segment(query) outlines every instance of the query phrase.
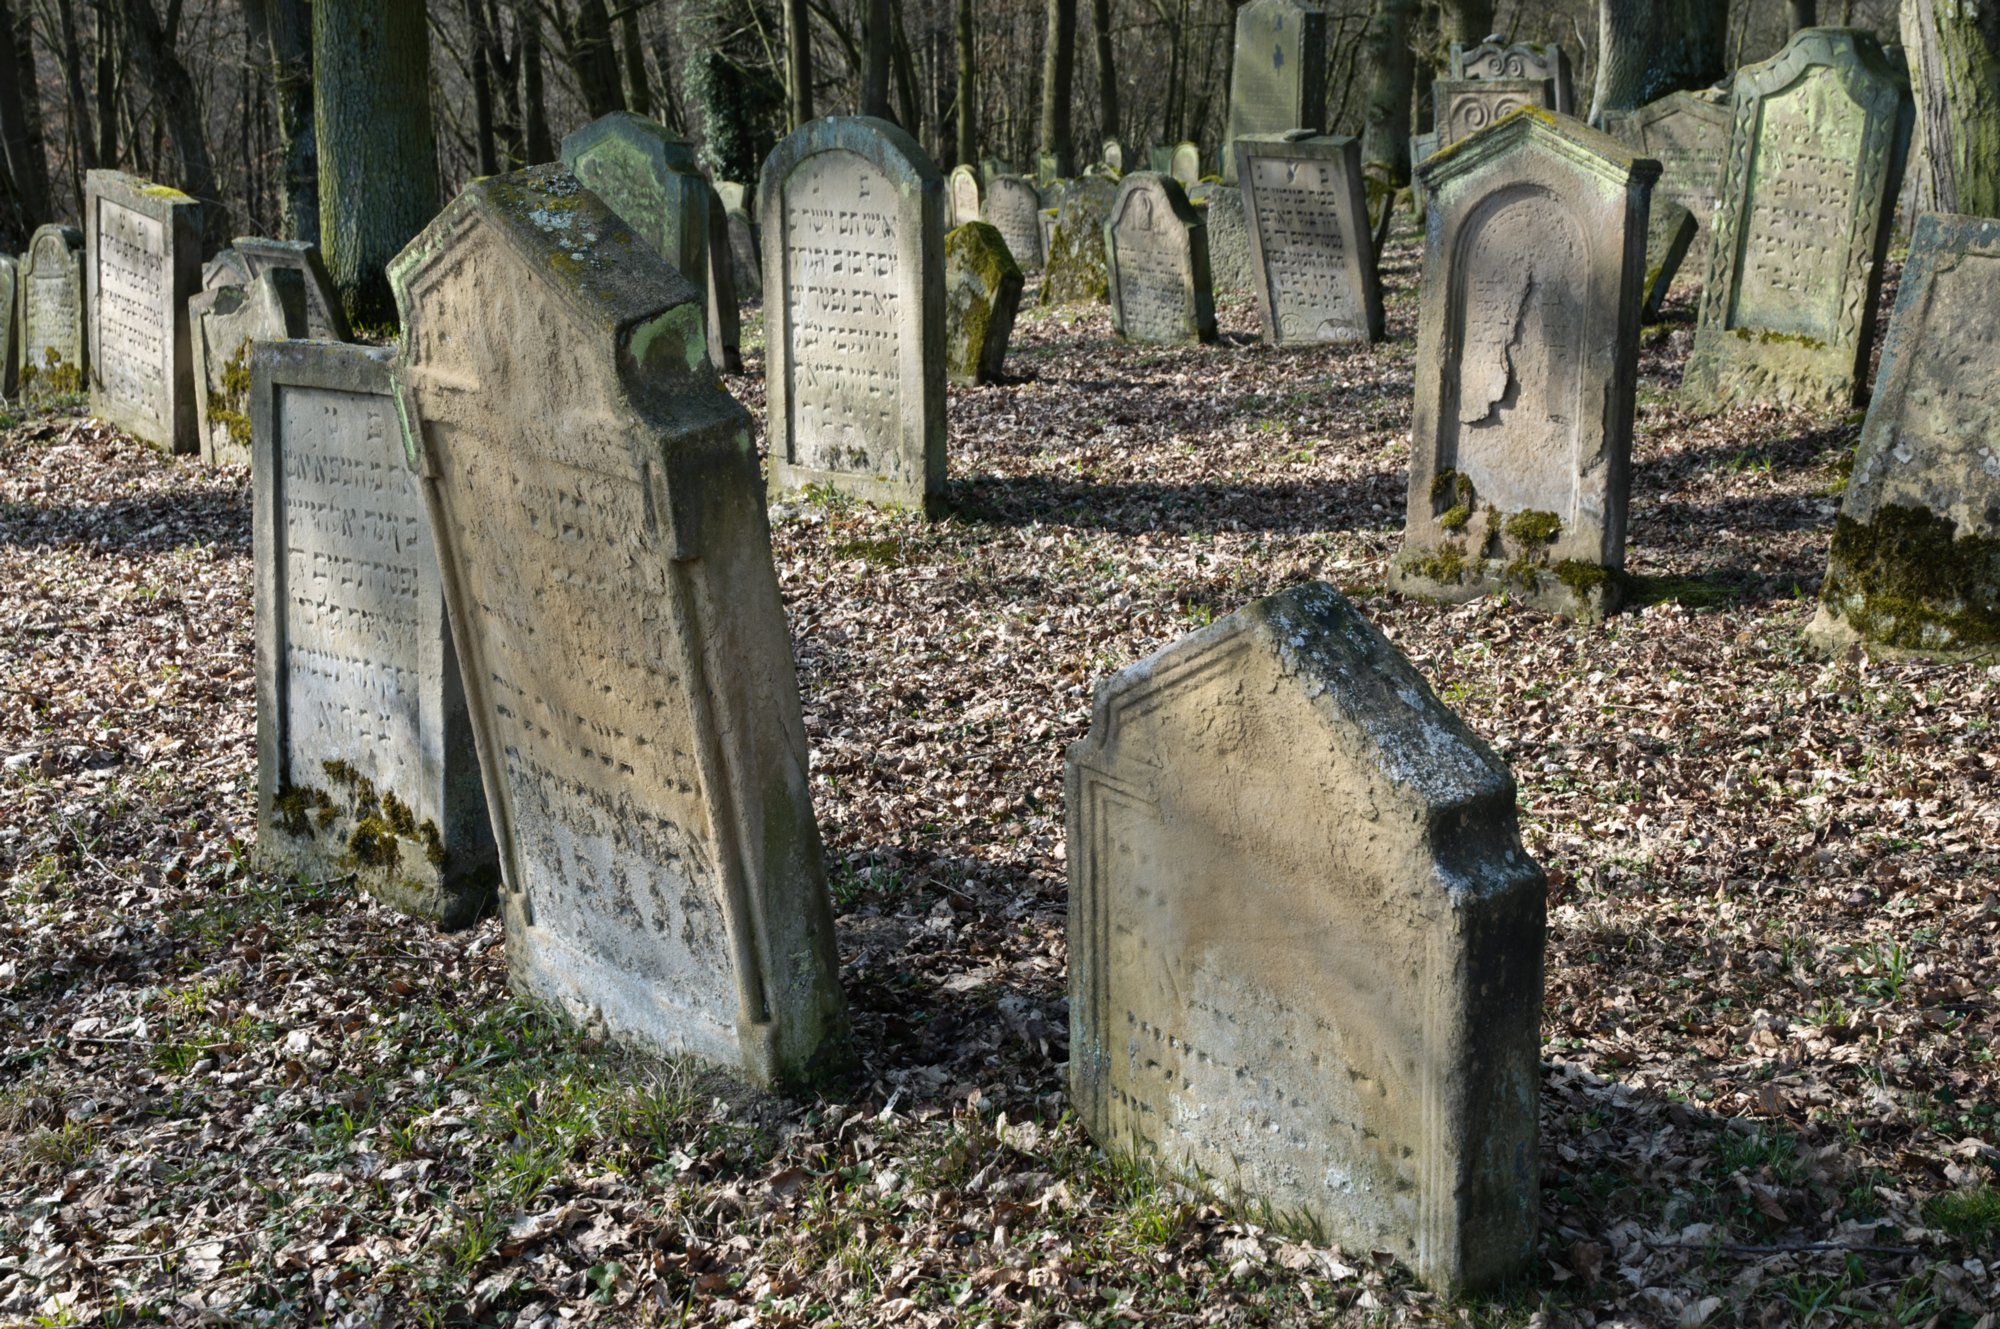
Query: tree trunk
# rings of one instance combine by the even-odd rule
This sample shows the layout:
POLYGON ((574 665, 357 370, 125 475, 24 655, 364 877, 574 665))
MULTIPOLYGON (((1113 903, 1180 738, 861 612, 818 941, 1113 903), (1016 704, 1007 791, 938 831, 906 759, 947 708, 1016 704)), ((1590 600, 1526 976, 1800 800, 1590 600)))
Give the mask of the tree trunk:
POLYGON ((94 28, 96 44, 94 88, 98 131, 97 160, 106 167, 114 166, 118 161, 119 128, 118 63, 115 57, 116 43, 111 31, 113 25, 100 7, 94 28))
POLYGON ((902 127, 921 142, 923 126, 919 87, 912 54, 903 27, 900 3, 894 3, 891 8, 890 27, 897 99, 902 127))
POLYGON ((491 33, 485 27, 478 0, 466 0, 468 24, 469 73, 474 105, 474 142, 477 176, 490 176, 498 173, 498 151, 493 105, 491 33))
POLYGON ((977 167, 979 152, 977 114, 975 29, 973 19, 973 0, 956 0, 955 28, 956 38, 956 156, 959 163, 977 167))
POLYGON ((889 89, 893 39, 890 20, 890 0, 866 0, 864 28, 865 66, 861 99, 861 114, 882 118, 890 116, 889 89))
POLYGON ((397 313, 386 275, 387 264, 435 217, 440 199, 430 101, 429 33, 424 7, 399 0, 314 0, 314 44, 322 245, 330 276, 354 325, 365 328, 396 324, 397 313))
POLYGON ((1606 112, 1635 108, 1672 92, 1710 87, 1725 74, 1729 0, 1600 0, 1598 60, 1590 123, 1601 126, 1606 112))
POLYGON ((1989 217, 2000 216, 2000 5, 1962 0, 1902 0, 1900 32, 1910 63, 1916 110, 1910 167, 1912 211, 1937 211, 1989 217))
POLYGON ((1047 33, 1044 56, 1038 141, 1040 154, 1051 159, 1054 176, 1067 177, 1073 173, 1073 149, 1070 106, 1072 94, 1076 16, 1076 0, 1047 0, 1047 33))
POLYGON ((1443 0, 1442 17, 1445 43, 1458 42, 1468 45, 1477 45, 1493 34, 1494 0, 1443 0))
POLYGON ((814 118, 813 103, 810 12, 806 0, 785 0, 786 35, 786 68, 789 99, 789 124, 793 130, 814 118))
MULTIPOLYGON (((151 0, 123 0, 122 9, 128 52, 133 67, 149 88, 181 168, 180 188, 201 202, 205 250, 211 252, 225 246, 232 235, 228 208, 220 197, 195 86, 175 48, 175 34, 163 26, 151 0)), ((169 12, 177 17, 180 7, 174 4, 169 12)))
POLYGON ((1093 19, 1100 106, 1101 137, 1108 140, 1120 137, 1120 108, 1111 31, 1111 0, 1093 0, 1093 19))
POLYGON ((319 243, 318 165, 313 100, 311 9, 308 0, 267 0, 267 32, 281 154, 283 158, 280 208, 284 238, 319 243))
POLYGON ((1803 28, 1811 27, 1817 25, 1817 0, 1788 0, 1788 10, 1790 29, 1795 32, 1803 28))
POLYGON ((22 227, 28 232, 52 219, 50 188, 45 156, 40 147, 38 134, 31 132, 28 106, 35 87, 31 52, 18 49, 17 24, 8 0, 0 0, 0 146, 4 146, 6 162, 22 227))
POLYGON ((579 0, 577 10, 564 35, 568 61, 574 74, 589 117, 595 119, 624 107, 617 52, 613 41, 610 18, 603 0, 579 0))
POLYGON ((1363 161, 1399 187, 1411 179, 1409 145, 1415 61, 1410 29, 1416 0, 1374 0, 1363 42, 1369 66, 1367 101, 1364 108, 1363 161))
POLYGON ((84 80, 85 69, 75 16, 73 0, 59 0, 57 10, 62 57, 65 68, 65 86, 69 107, 72 140, 75 145, 78 165, 78 188, 80 192, 83 173, 99 165, 90 109, 90 96, 84 80))
POLYGON ((627 109, 636 114, 649 117, 653 111, 653 100, 645 62, 645 54, 636 4, 628 4, 619 12, 618 19, 625 68, 627 109))
POLYGON ((520 52, 527 165, 548 163, 556 159, 556 152, 547 119, 542 60, 543 51, 540 9, 535 0, 513 0, 520 36, 520 52))

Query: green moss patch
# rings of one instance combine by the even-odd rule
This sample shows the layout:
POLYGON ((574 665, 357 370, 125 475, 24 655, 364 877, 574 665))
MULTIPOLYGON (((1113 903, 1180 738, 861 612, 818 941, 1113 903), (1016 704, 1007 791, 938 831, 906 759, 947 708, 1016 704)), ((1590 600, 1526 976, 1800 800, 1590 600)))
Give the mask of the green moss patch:
POLYGON ((1822 601, 1865 639, 1893 648, 1916 651, 1963 651, 2000 645, 2000 537, 1958 534, 1953 521, 1924 509, 1890 504, 1880 509, 1870 522, 1858 522, 1843 513, 1837 518, 1822 601))
POLYGON ((1536 510, 1527 510, 1509 516, 1504 523, 1503 529, 1508 537, 1523 545, 1543 545, 1551 543, 1561 535, 1562 523, 1555 513, 1536 510))
POLYGON ((1461 531, 1467 526, 1473 513, 1476 501, 1475 489, 1469 478, 1462 473, 1449 469, 1436 473, 1431 484, 1430 497, 1439 525, 1447 531, 1461 531))

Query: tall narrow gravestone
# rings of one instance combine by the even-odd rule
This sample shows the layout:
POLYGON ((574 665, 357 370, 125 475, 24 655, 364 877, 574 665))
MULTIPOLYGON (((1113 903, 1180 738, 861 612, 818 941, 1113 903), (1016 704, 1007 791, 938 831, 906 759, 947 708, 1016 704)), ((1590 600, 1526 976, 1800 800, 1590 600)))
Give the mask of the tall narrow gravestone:
POLYGON ((225 285, 201 292, 188 302, 201 458, 210 465, 252 463, 251 360, 253 343, 309 337, 310 303, 304 274, 289 266, 268 268, 246 286, 225 285))
POLYGON ((1555 101, 1554 82, 1544 79, 1440 80, 1432 86, 1439 148, 1448 147, 1479 132, 1523 108, 1552 110, 1555 101))
POLYGON ((1437 699, 1418 672, 1330 586, 1312 582, 1253 604, 1099 685, 1088 736, 1070 748, 1067 773, 1072 1101, 1096 1140, 1214 1178, 1252 1203, 1307 1218, 1346 1250, 1391 1250, 1440 1290, 1473 1291, 1518 1275, 1533 1259, 1538 1201, 1539 1022, 1542 994, 1545 879, 1519 843, 1514 783, 1504 765, 1437 699))
POLYGON ((347 341, 352 335, 346 315, 316 246, 308 242, 276 240, 258 237, 235 237, 228 249, 203 268, 203 289, 212 290, 228 284, 247 288, 262 273, 276 268, 299 272, 307 304, 308 336, 320 340, 347 341))
POLYGON ((1292 134, 1239 136, 1234 147, 1248 220, 1253 280, 1265 342, 1281 347, 1345 341, 1373 342, 1383 336, 1383 307, 1367 213, 1358 141, 1350 137, 1292 134))
POLYGON ((12 255, 0 255, 0 398, 11 398, 18 393, 19 339, 20 333, 19 300, 20 264, 12 255))
POLYGON ((616 1035, 733 1066, 760 1084, 813 1082, 845 1062, 847 1042, 820 847, 806 776, 806 739, 748 420, 706 364, 700 296, 593 194, 558 167, 475 181, 390 266, 405 333, 398 370, 407 449, 422 477, 500 856, 506 943, 514 985, 616 1035))
POLYGON ((1560 45, 1527 42, 1510 44, 1489 40, 1473 47, 1453 42, 1450 54, 1450 73, 1453 80, 1548 80, 1552 84, 1550 109, 1566 115, 1574 114, 1573 78, 1570 61, 1560 45))
POLYGON ((1646 227, 1650 188, 1659 164, 1630 156, 1619 143, 1569 118, 1522 112, 1422 164, 1421 175, 1430 196, 1423 274, 1406 532, 1391 578, 1399 591, 1457 602, 1500 589, 1542 608, 1594 619, 1617 607, 1623 562, 1646 227))
POLYGON ((198 446, 186 302, 200 288, 200 204, 184 193, 115 171, 91 170, 86 177, 84 206, 91 413, 168 452, 195 452, 198 446))
POLYGON ((962 163, 953 169, 949 178, 952 207, 952 219, 954 227, 981 220, 983 215, 982 206, 981 184, 977 171, 969 164, 962 163))
POLYGON ((945 473, 943 236, 946 203, 943 179, 921 147, 897 126, 867 117, 835 117, 809 122, 778 145, 764 164, 758 211, 765 249, 768 430, 771 492, 775 497, 819 483, 888 507, 928 508, 941 498, 945 473))
POLYGON ((1724 180, 1714 219, 1701 311, 1684 377, 1685 396, 1700 408, 1762 403, 1837 409, 1853 405, 1864 389, 1875 307, 1913 113, 1906 78, 1870 35, 1858 30, 1813 28, 1798 31, 1778 57, 1737 71, 1733 85, 1734 118, 1724 180))
POLYGON ((1150 172, 1136 172, 1123 178, 1104 226, 1106 266, 1113 327, 1126 340, 1139 343, 1174 344, 1215 341, 1216 333, 1206 229, 1175 179, 1150 172))
POLYGON ((1326 13, 1299 0, 1252 0, 1236 11, 1235 39, 1222 167, 1225 183, 1238 181, 1238 160, 1230 145, 1242 135, 1279 133, 1302 128, 1317 132, 1324 128, 1327 94, 1326 13))
POLYGON ((51 224, 36 229, 20 267, 20 391, 27 398, 79 393, 85 389, 88 359, 85 326, 84 240, 81 233, 73 228, 51 224))
POLYGON ((1829 565, 1809 639, 1832 652, 1863 642, 1877 654, 1949 658, 2000 651, 2000 404, 1992 390, 2000 369, 2000 221, 1926 213, 1918 220, 1883 349, 1877 382, 1832 541, 1829 565))
POLYGON ((1040 196, 1033 183, 1021 176, 999 176, 990 182, 985 197, 986 221, 998 231, 1014 261, 1024 273, 1040 272, 1044 265, 1044 245, 1042 231, 1040 196))
POLYGON ((944 243, 947 326, 946 364, 948 381, 967 386, 994 381, 1002 371, 1025 279, 996 228, 986 223, 972 221, 949 232, 944 243))
POLYGON ((320 876, 354 873, 365 889, 401 909, 457 928, 471 924, 492 901, 497 876, 495 855, 431 532, 416 479, 407 464, 386 349, 322 342, 261 343, 251 360, 252 467, 258 708, 259 858, 281 872, 320 876))
POLYGON ((755 302, 762 300, 761 251, 751 210, 755 200, 749 197, 746 186, 739 182, 717 181, 713 186, 722 204, 730 249, 731 282, 739 302, 755 302))

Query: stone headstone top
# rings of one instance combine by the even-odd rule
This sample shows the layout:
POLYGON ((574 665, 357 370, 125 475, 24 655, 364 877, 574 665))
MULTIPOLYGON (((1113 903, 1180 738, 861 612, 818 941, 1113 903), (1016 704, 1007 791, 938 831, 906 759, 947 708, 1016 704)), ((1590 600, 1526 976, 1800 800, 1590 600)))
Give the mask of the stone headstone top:
POLYGON ((1432 93, 1437 113, 1438 147, 1447 147, 1481 131, 1522 108, 1553 109, 1554 85, 1550 80, 1467 80, 1435 82, 1432 93))
POLYGON ((969 164, 961 164, 953 168, 949 180, 954 226, 982 219, 982 191, 978 172, 969 164))
POLYGON ((50 224, 37 228, 20 263, 18 300, 20 311, 19 344, 20 392, 30 399, 83 392, 87 381, 88 347, 85 332, 84 238, 75 228, 50 224))
POLYGON ((202 291, 190 299, 188 309, 201 457, 206 464, 250 465, 252 461, 251 362, 255 343, 308 338, 310 321, 309 302, 304 274, 294 267, 269 268, 246 286, 224 286, 202 291))
MULTIPOLYGON (((229 284, 247 285, 263 272, 275 268, 287 268, 301 273, 307 300, 309 336, 322 340, 350 340, 351 333, 344 309, 333 286, 317 246, 307 242, 278 240, 256 237, 237 237, 231 241, 231 249, 246 267, 248 275, 244 281, 229 284)), ((204 288, 211 287, 204 270, 204 288)))
POLYGON ((1167 174, 1179 183, 1184 190, 1197 185, 1201 179, 1201 156, 1199 146, 1192 142, 1184 141, 1171 149, 1167 174))
POLYGON ((1452 79, 1550 80, 1554 84, 1551 108, 1562 114, 1575 115, 1571 63, 1561 45, 1524 42, 1509 44, 1495 37, 1473 47, 1454 42, 1451 47, 1450 70, 1452 79))
POLYGON ((1240 136, 1235 147, 1248 230, 1252 279, 1265 341, 1280 347, 1346 341, 1373 342, 1383 335, 1383 307, 1368 219, 1358 140, 1347 137, 1290 134, 1240 136))
POLYGON ((195 452, 198 444, 186 302, 200 288, 201 214, 199 202, 180 191, 116 171, 92 170, 86 175, 84 215, 91 413, 168 452, 195 452))
POLYGON ((979 165, 979 170, 982 186, 998 176, 1016 174, 1015 167, 1011 161, 998 158, 982 158, 979 165))
POLYGON ((1216 335, 1206 227, 1175 179, 1149 172, 1128 173, 1121 184, 1104 225, 1106 262, 1113 328, 1128 341, 1149 344, 1176 344, 1215 341, 1216 335))
POLYGON ((1024 272, 1040 272, 1043 266, 1044 250, 1040 216, 1042 205, 1040 196, 1032 182, 1018 176, 997 176, 988 185, 985 200, 985 220, 999 232, 1014 260, 1024 272))
POLYGON ((1327 97, 1327 15, 1318 5, 1296 0, 1251 0, 1236 11, 1233 60, 1229 96, 1227 133, 1221 160, 1224 182, 1237 182, 1237 159, 1229 144, 1241 135, 1279 133, 1301 128, 1316 132, 1324 129, 1327 97))

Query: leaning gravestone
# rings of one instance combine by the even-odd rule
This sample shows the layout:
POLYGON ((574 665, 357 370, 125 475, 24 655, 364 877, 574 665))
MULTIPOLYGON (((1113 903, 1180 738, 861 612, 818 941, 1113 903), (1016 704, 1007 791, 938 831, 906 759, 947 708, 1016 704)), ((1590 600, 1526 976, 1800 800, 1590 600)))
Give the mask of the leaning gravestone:
POLYGON ((985 220, 999 232, 1014 260, 1024 272, 1040 272, 1044 265, 1044 243, 1041 226, 1041 200, 1033 183, 1020 176, 998 176, 989 183, 985 199, 985 220))
POLYGON ((1723 186, 1714 221, 1701 309, 1683 383, 1685 396, 1700 408, 1765 403, 1838 410, 1853 405, 1863 392, 1876 303, 1912 119, 1912 104, 1901 64, 1888 58, 1870 35, 1856 29, 1801 29, 1774 59, 1738 70, 1733 85, 1734 120, 1723 186))
POLYGON ((1508 44, 1495 39, 1473 46, 1453 42, 1450 54, 1450 73, 1453 80, 1550 80, 1554 99, 1549 107, 1564 115, 1574 115, 1573 79, 1570 61, 1560 45, 1527 42, 1508 44))
POLYGON ((773 149, 761 176, 759 214, 765 249, 768 426, 771 492, 775 497, 818 484, 882 505, 928 509, 942 496, 945 468, 943 225, 947 205, 943 178, 919 145, 896 125, 866 117, 834 117, 808 122, 773 149))
POLYGON ((1128 341, 1147 344, 1213 343, 1216 334, 1206 228, 1175 179, 1149 172, 1128 174, 1121 184, 1104 226, 1106 265, 1114 331, 1128 341))
POLYGON ((305 276, 294 267, 269 268, 247 286, 223 286, 203 291, 190 300, 188 309, 201 457, 209 465, 248 465, 252 463, 251 362, 253 343, 309 338, 310 304, 305 276))
POLYGON ((1234 146, 1248 224, 1252 285, 1257 297, 1265 342, 1279 347, 1347 341, 1373 342, 1383 335, 1383 308, 1364 191, 1359 141, 1350 137, 1293 133, 1243 136, 1234 146))
POLYGON ((719 181, 714 184, 717 197, 721 200, 729 239, 731 284, 739 301, 754 302, 762 299, 761 249, 751 211, 754 199, 747 197, 745 186, 738 182, 719 181))
POLYGON ((496 881, 496 856, 429 522, 416 478, 407 463, 386 348, 306 341, 258 344, 249 369, 255 457, 251 465, 258 712, 258 858, 286 875, 354 875, 365 889, 399 908, 453 928, 469 926, 491 905, 496 881))
POLYGON ((1181 185, 1183 190, 1194 187, 1201 179, 1201 161, 1199 146, 1193 142, 1183 141, 1171 150, 1167 174, 1181 185))
POLYGON ((1438 147, 1444 148, 1472 136, 1522 108, 1553 109, 1555 84, 1549 80, 1501 79, 1467 80, 1442 80, 1433 84, 1432 94, 1437 112, 1438 147))
POLYGON ((0 398, 13 398, 18 392, 19 339, 20 335, 18 290, 20 279, 20 265, 13 256, 0 255, 0 398))
POLYGON ((1694 267, 1697 278, 1706 265, 1707 237, 1713 222, 1724 167, 1729 155, 1732 115, 1726 95, 1676 92, 1623 115, 1614 134, 1638 154, 1662 162, 1662 174, 1655 191, 1655 208, 1661 200, 1673 201, 1692 215, 1699 229, 1685 261, 1694 267))
POLYGON ((1106 180, 1084 182, 1099 187, 1078 189, 1065 197, 1050 232, 1047 261, 1039 298, 1044 307, 1075 303, 1102 304, 1109 300, 1109 285, 1103 228, 1117 191, 1106 180))
POLYGON ((182 192, 115 171, 94 169, 86 175, 84 215, 91 413, 168 452, 189 453, 198 448, 186 305, 200 281, 200 204, 182 192))
POLYGON ((1618 142, 1566 117, 1520 112, 1420 167, 1431 200, 1424 256, 1406 533, 1391 576, 1397 590, 1455 602, 1500 590, 1539 607, 1593 619, 1614 609, 1620 595, 1636 380, 1644 228, 1657 162, 1632 158, 1618 142))
POLYGON ((1231 145, 1241 135, 1279 133, 1301 128, 1317 131, 1324 127, 1327 95, 1327 19, 1323 9, 1294 0, 1251 0, 1236 11, 1235 36, 1228 109, 1227 138, 1223 146, 1221 167, 1225 183, 1236 183, 1238 164, 1231 145))
POLYGON ((553 166, 473 182, 390 266, 405 333, 398 369, 407 450, 422 477, 499 849, 506 945, 513 984, 601 1030, 732 1066, 763 1085, 814 1083, 846 1062, 846 1030, 820 846, 806 776, 806 739, 748 420, 706 364, 700 296, 576 178, 553 166))
POLYGON ((1544 876, 1519 843, 1515 786, 1505 766, 1434 694, 1411 664, 1330 586, 1312 582, 1255 603, 1100 684, 1087 738, 1071 747, 1067 766, 1071 1094, 1081 1120, 1100 1143, 1216 1179, 1253 1206, 1300 1217, 1347 1250, 1391 1250, 1432 1286, 1454 1293, 1491 1288, 1533 1263, 1538 1202, 1539 1023, 1543 996, 1544 876))
POLYGON ((1926 213, 1917 223, 1882 352, 1877 382, 1832 541, 1829 565, 1809 639, 1835 653, 1860 643, 1876 654, 1946 658, 1990 655, 2000 648, 2000 408, 1992 389, 2000 370, 2000 304, 1993 298, 2000 275, 2000 221, 1926 213))
POLYGON ((1683 265, 1697 235, 1698 226, 1692 213, 1671 199, 1655 198, 1652 202, 1648 228, 1644 286, 1642 294, 1642 317, 1649 323, 1660 319, 1665 298, 1675 277, 1683 265))
POLYGON ((21 262, 19 278, 20 330, 20 390, 24 398, 32 400, 84 392, 88 363, 85 323, 84 240, 79 230, 50 223, 37 229, 21 262))
POLYGON ((959 226, 982 219, 982 202, 981 183, 977 172, 971 165, 961 163, 952 170, 949 179, 952 207, 953 226, 959 226))
POLYGON ((1001 374, 1025 279, 998 230, 985 222, 971 222, 954 229, 945 239, 946 377, 952 383, 969 386, 991 381, 1001 374))
POLYGON ((236 237, 225 254, 233 254, 243 276, 218 281, 211 276, 219 268, 215 262, 204 267, 203 289, 213 289, 222 284, 248 287, 261 273, 278 267, 300 272, 307 302, 309 336, 315 339, 340 341, 351 340, 350 325, 316 246, 308 242, 275 240, 257 237, 236 237))
POLYGON ((1251 250, 1242 191, 1235 186, 1205 181, 1188 192, 1189 200, 1203 220, 1208 238, 1212 287, 1215 294, 1250 295, 1253 289, 1251 250))

